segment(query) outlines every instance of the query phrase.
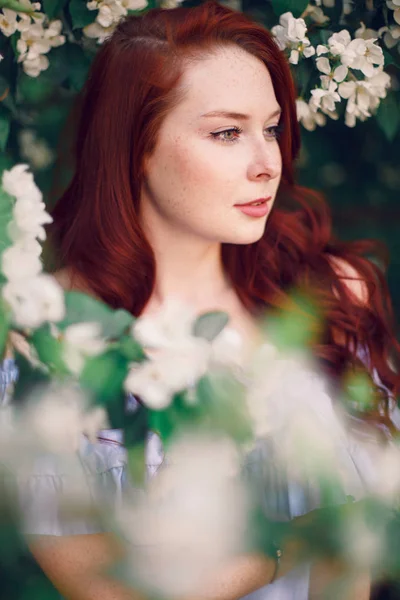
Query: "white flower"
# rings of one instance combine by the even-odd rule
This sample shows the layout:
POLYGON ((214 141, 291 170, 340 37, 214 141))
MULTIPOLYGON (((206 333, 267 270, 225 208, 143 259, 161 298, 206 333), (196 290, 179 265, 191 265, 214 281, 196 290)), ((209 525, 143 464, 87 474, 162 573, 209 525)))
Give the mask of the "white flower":
POLYGON ((326 119, 325 115, 318 111, 312 110, 307 102, 300 98, 296 100, 297 118, 303 125, 307 130, 311 131, 315 130, 316 126, 324 126, 326 123, 326 119))
POLYGON ((395 0, 391 1, 392 0, 387 0, 386 3, 388 7, 389 8, 394 11, 393 16, 396 23, 400 24, 400 7, 399 0, 395 0))
POLYGON ((65 36, 60 34, 63 23, 59 20, 52 21, 45 29, 44 24, 44 15, 43 18, 35 18, 33 23, 30 23, 28 27, 24 28, 20 38, 17 42, 17 49, 19 53, 18 62, 23 62, 24 71, 31 77, 37 77, 42 71, 47 69, 49 64, 48 58, 43 55, 49 52, 52 47, 60 46, 65 43, 65 36))
POLYGON ((49 66, 49 61, 47 57, 43 55, 39 55, 38 57, 31 59, 26 58, 23 62, 23 69, 26 74, 33 78, 38 76, 41 72, 46 70, 49 66))
POLYGON ((193 310, 186 304, 173 297, 169 297, 163 304, 158 312, 154 314, 144 316, 137 319, 132 326, 132 335, 145 347, 158 349, 165 348, 183 348, 187 345, 191 344, 193 338, 192 329, 196 316, 193 310))
POLYGON ((329 79, 328 85, 326 85, 326 81, 321 78, 323 86, 322 88, 315 89, 311 91, 312 97, 310 101, 310 106, 312 110, 316 110, 321 109, 325 113, 329 114, 335 111, 335 103, 340 101, 341 99, 337 91, 337 83, 329 79))
POLYGON ((139 396, 151 408, 155 410, 163 409, 169 405, 174 394, 192 386, 207 372, 210 359, 210 344, 201 338, 193 338, 193 342, 180 349, 169 349, 157 351, 151 359, 140 364, 133 364, 124 383, 126 391, 139 396))
POLYGON ((28 129, 22 129, 19 133, 18 139, 20 147, 20 152, 22 157, 30 162, 30 163, 35 169, 39 170, 47 168, 54 160, 54 154, 44 139, 38 139, 34 130, 28 129))
POLYGON ((8 194, 17 198, 24 196, 29 196, 34 195, 41 198, 41 193, 38 189, 34 181, 33 174, 28 171, 30 165, 24 164, 18 164, 10 170, 6 170, 3 172, 2 183, 3 188, 8 194))
POLYGON ((306 36, 307 28, 304 19, 300 18, 296 20, 291 12, 287 12, 280 16, 279 25, 274 26, 271 30, 272 34, 275 36, 276 42, 280 49, 283 50, 287 48, 291 50, 289 61, 293 64, 297 64, 300 56, 307 58, 315 54, 315 48, 311 44, 309 40, 306 36))
POLYGON ((304 18, 308 16, 315 22, 319 24, 324 24, 328 22, 330 20, 328 16, 324 14, 323 10, 318 6, 317 6, 309 4, 308 5, 305 11, 303 12, 302 17, 304 18))
POLYGON ((323 54, 325 54, 329 52, 329 50, 326 46, 322 45, 318 45, 316 51, 317 56, 319 56, 323 54))
POLYGON ((36 238, 42 241, 46 240, 46 234, 43 226, 52 222, 52 217, 46 212, 44 202, 38 202, 30 196, 20 197, 16 202, 13 208, 13 216, 14 220, 12 224, 11 231, 13 238, 18 241, 21 237, 27 236, 32 238, 36 238))
POLYGON ((34 23, 26 30, 21 33, 21 36, 17 43, 17 49, 19 53, 18 62, 20 62, 26 59, 30 60, 37 59, 42 54, 49 52, 51 45, 49 41, 44 38, 44 31, 41 23, 34 23))
POLYGON ((343 81, 347 76, 348 72, 348 68, 343 65, 340 65, 334 69, 332 69, 331 65, 327 57, 320 57, 316 59, 316 65, 319 71, 329 76, 333 80, 337 82, 343 81))
POLYGON ((357 38, 351 42, 348 48, 350 50, 354 53, 355 57, 343 56, 341 59, 343 64, 352 68, 361 70, 366 77, 372 77, 377 71, 377 67, 382 68, 384 64, 384 58, 382 48, 375 44, 376 39, 368 39, 368 40, 357 38))
POLYGON ((379 32, 373 29, 367 28, 363 22, 361 22, 360 27, 355 32, 355 36, 356 38, 369 39, 377 39, 379 36, 379 32))
POLYGON ((351 36, 348 30, 345 29, 340 32, 333 34, 328 40, 328 44, 330 52, 334 55, 338 55, 340 56, 345 53, 346 50, 351 41, 351 36))
POLYGON ((219 363, 223 365, 234 366, 242 366, 245 358, 245 354, 243 338, 237 330, 226 326, 222 331, 211 343, 211 360, 215 363, 219 363))
POLYGON ((97 39, 97 43, 100 44, 104 42, 108 37, 110 37, 114 30, 115 26, 113 25, 107 28, 104 28, 96 22, 94 22, 83 28, 83 32, 88 38, 92 38, 97 39))
POLYGON ((0 30, 2 34, 8 37, 14 34, 17 30, 18 23, 17 20, 17 14, 15 11, 5 8, 4 7, 0 13, 0 30))
POLYGON ((346 108, 345 121, 346 125, 350 127, 354 127, 357 119, 363 121, 370 117, 373 111, 375 111, 379 105, 381 99, 385 98, 389 86, 390 88, 390 76, 382 71, 380 71, 372 77, 368 78, 363 81, 353 81, 340 83, 338 91, 342 98, 348 99, 346 108))
POLYGON ((37 328, 45 321, 56 322, 62 319, 65 314, 64 294, 62 288, 54 278, 47 274, 41 273, 35 277, 28 279, 22 279, 5 284, 3 288, 3 296, 5 300, 10 306, 13 312, 13 317, 16 324, 22 327, 37 328))
POLYGON ((79 449, 82 434, 90 432, 92 441, 96 441, 98 431, 108 425, 107 417, 104 409, 100 407, 90 408, 86 397, 77 386, 52 383, 46 388, 39 388, 27 402, 19 417, 19 423, 36 441, 37 445, 47 452, 58 454, 73 453, 79 449))
POLYGON ((243 550, 248 512, 248 500, 245 487, 231 474, 238 471, 240 464, 236 450, 231 441, 223 437, 203 436, 193 432, 172 442, 167 458, 167 466, 158 470, 157 476, 150 480, 146 494, 133 505, 125 503, 117 514, 117 521, 128 544, 129 572, 140 586, 150 593, 161 593, 172 597, 208 595, 206 587, 218 569, 226 564, 237 553, 243 550))
POLYGON ((393 25, 389 27, 384 27, 380 28, 379 33, 381 37, 383 34, 383 40, 387 48, 391 49, 397 45, 400 41, 400 26, 393 25))
POLYGON ((64 360, 67 366, 74 375, 79 375, 85 364, 87 357, 95 356, 104 352, 107 346, 106 342, 101 335, 101 326, 95 322, 87 322, 83 323, 79 323, 68 326, 63 332, 62 337, 64 342, 63 355, 64 360))
POLYGON ((42 269, 42 265, 40 257, 41 251, 41 246, 36 240, 27 238, 22 238, 15 244, 7 248, 3 253, 1 257, 2 261, 2 271, 9 282, 17 282, 26 279, 31 279, 40 273, 42 269))
POLYGON ((44 37, 52 47, 57 47, 65 43, 65 36, 61 35, 62 25, 62 20, 54 20, 49 23, 48 27, 44 29, 43 34, 44 37))
MULTIPOLYGON (((149 5, 148 4, 147 0, 120 0, 121 3, 123 7, 127 10, 141 10, 147 7, 149 5)), ((178 6, 184 0, 182 0, 177 2, 178 6)))

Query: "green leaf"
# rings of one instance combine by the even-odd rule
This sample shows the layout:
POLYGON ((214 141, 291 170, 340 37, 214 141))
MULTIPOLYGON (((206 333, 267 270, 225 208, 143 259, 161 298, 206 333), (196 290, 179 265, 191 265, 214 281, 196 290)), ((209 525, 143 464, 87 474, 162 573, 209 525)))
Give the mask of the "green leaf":
POLYGON ((0 0, 0 9, 7 8, 14 11, 19 12, 27 13, 29 14, 33 14, 36 12, 31 10, 33 9, 28 8, 23 4, 19 2, 16 0, 0 0))
POLYGON ((32 104, 44 102, 52 93, 54 88, 53 84, 46 75, 41 75, 40 77, 34 78, 29 76, 23 72, 21 72, 18 82, 18 93, 22 100, 32 104))
POLYGON ((400 121, 400 108, 395 93, 390 93, 385 100, 382 101, 377 112, 376 117, 379 126, 385 135, 388 141, 393 141, 399 129, 400 121))
POLYGON ((75 291, 69 291, 65 293, 66 311, 66 315, 65 319, 58 323, 58 327, 62 330, 74 323, 91 322, 107 323, 112 313, 112 309, 110 308, 104 303, 84 293, 75 291))
POLYGON ((224 328, 227 324, 229 320, 228 314, 222 311, 213 311, 202 315, 196 320, 193 326, 193 334, 194 336, 203 338, 211 342, 224 328))
POLYGON ((69 4, 69 11, 72 19, 73 29, 77 29, 82 28, 86 26, 95 21, 97 13, 96 11, 89 11, 86 6, 86 2, 83 0, 71 0, 69 4))
POLYGON ((272 6, 275 13, 278 17, 283 14, 287 12, 291 12, 295 18, 300 17, 306 8, 308 4, 308 0, 272 0, 272 6))
POLYGON ((11 123, 10 120, 10 116, 3 111, 1 111, 0 114, 0 151, 4 151, 6 147, 9 136, 11 123))
POLYGON ((63 359, 63 342, 52 335, 48 324, 46 324, 34 331, 31 337, 31 341, 36 349, 40 361, 46 365, 47 365, 51 372, 58 375, 69 375, 69 371, 63 359))
POLYGON ((69 325, 84 322, 96 322, 100 324, 102 329, 102 334, 105 338, 114 339, 119 338, 130 327, 135 318, 128 312, 122 309, 114 310, 104 303, 84 293, 73 291, 65 293, 66 311, 66 317, 57 325, 61 330, 65 330, 69 325))
POLYGON ((70 63, 69 79, 70 87, 75 91, 79 92, 82 88, 87 78, 87 75, 92 61, 90 56, 82 48, 76 44, 69 44, 67 48, 68 54, 68 59, 70 63))
POLYGON ((2 298, 0 298, 0 357, 3 356, 8 334, 10 323, 10 313, 5 304, 2 298))
POLYGON ((68 0, 42 0, 42 6, 43 12, 47 15, 50 20, 55 18, 60 15, 61 12, 68 2, 68 0))
POLYGON ((18 369, 18 377, 14 385, 13 400, 17 403, 21 403, 27 397, 34 386, 41 384, 50 383, 50 375, 42 370, 33 366, 26 358, 17 352, 15 352, 15 358, 18 369))
POLYGON ((82 371, 80 378, 80 382, 82 386, 93 393, 97 402, 104 404, 115 402, 122 402, 124 394, 123 385, 128 369, 128 361, 118 352, 114 350, 110 350, 104 354, 88 358, 82 371))
POLYGON ((103 335, 107 338, 114 339, 120 337, 132 324, 135 318, 127 311, 122 309, 118 309, 111 314, 108 320, 103 323, 103 335))
POLYGON ((145 354, 142 347, 131 335, 126 335, 122 336, 118 342, 118 349, 121 353, 124 356, 131 362, 139 362, 145 359, 145 354))
POLYGON ((294 349, 302 350, 307 348, 313 340, 315 340, 321 332, 321 316, 316 305, 310 297, 297 291, 292 293, 286 305, 282 306, 279 312, 272 313, 267 316, 265 324, 265 330, 271 343, 281 350, 294 349))

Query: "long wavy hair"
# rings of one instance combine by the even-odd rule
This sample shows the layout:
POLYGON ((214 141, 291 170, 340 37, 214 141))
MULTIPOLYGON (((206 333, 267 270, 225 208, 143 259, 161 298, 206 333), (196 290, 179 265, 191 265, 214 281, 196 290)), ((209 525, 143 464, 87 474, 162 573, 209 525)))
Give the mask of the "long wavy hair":
MULTIPOLYGON (((51 233, 60 262, 84 280, 90 290, 112 307, 123 307, 138 317, 151 296, 155 278, 155 258, 138 219, 140 192, 144 175, 143 169, 144 155, 152 153, 163 118, 179 100, 178 84, 184 68, 192 59, 223 47, 235 45, 258 58, 268 68, 282 113, 279 144, 283 162, 282 180, 264 235, 258 242, 247 245, 222 245, 223 264, 242 303, 256 315, 262 308, 282 305, 296 286, 308 286, 323 311, 325 328, 314 348, 315 354, 330 374, 339 379, 350 364, 356 364, 358 350, 361 344, 369 355, 371 369, 376 370, 385 386, 395 395, 399 384, 397 368, 400 347, 395 337, 391 303, 383 272, 366 257, 378 249, 371 241, 345 243, 333 238, 329 208, 318 194, 295 184, 294 161, 300 148, 300 136, 295 107, 295 88, 287 61, 268 31, 245 16, 211 0, 194 8, 154 9, 140 16, 129 16, 122 20, 97 53, 79 100, 77 129, 74 145, 74 173, 69 185, 55 205, 51 233), (356 300, 338 272, 337 259, 351 267, 368 290, 368 301, 364 303, 356 300)), ((374 414, 375 419, 385 419, 388 401, 387 394, 374 414)))

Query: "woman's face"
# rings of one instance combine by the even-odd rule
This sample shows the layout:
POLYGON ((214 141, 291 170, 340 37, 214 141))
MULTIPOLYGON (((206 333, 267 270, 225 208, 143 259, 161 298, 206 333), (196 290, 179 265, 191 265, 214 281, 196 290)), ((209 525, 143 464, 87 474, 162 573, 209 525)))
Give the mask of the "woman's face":
POLYGON ((185 91, 183 98, 167 115, 160 129, 155 149, 145 162, 145 177, 141 198, 141 216, 146 232, 162 227, 177 235, 194 236, 208 242, 243 244, 253 243, 262 236, 280 181, 282 164, 281 155, 277 140, 280 108, 276 98, 268 70, 261 61, 237 47, 226 47, 203 59, 189 64, 183 75, 181 84, 185 91), (258 208, 246 209, 237 205, 264 200, 258 208))

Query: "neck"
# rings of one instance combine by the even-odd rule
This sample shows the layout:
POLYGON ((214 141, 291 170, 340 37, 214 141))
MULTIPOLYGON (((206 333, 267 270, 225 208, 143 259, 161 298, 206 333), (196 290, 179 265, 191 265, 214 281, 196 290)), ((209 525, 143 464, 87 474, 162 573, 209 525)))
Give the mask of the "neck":
POLYGON ((200 310, 206 308, 211 304, 219 304, 232 295, 232 287, 222 265, 220 244, 197 239, 192 235, 180 235, 162 234, 158 231, 156 236, 147 235, 154 252, 156 267, 156 275, 153 293, 144 311, 155 310, 168 298, 172 296, 200 310))

